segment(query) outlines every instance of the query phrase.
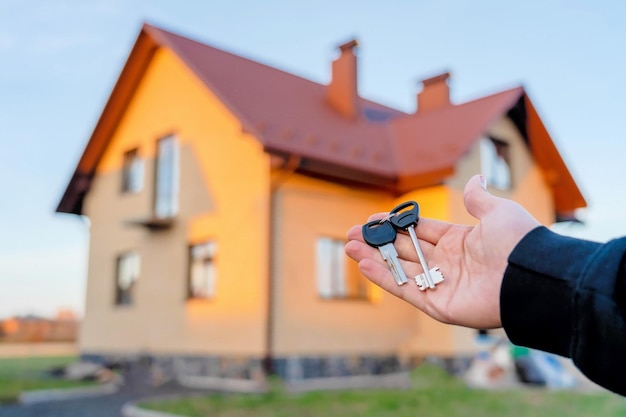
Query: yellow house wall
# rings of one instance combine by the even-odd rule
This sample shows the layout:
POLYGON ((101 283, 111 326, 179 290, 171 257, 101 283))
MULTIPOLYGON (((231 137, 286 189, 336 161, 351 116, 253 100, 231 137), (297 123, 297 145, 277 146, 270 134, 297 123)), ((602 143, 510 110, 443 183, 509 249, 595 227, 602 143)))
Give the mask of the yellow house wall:
POLYGON ((97 175, 85 200, 85 212, 91 220, 91 233, 85 317, 80 336, 80 348, 83 353, 125 353, 134 352, 262 355, 264 351, 267 310, 268 233, 269 203, 269 160, 255 139, 243 133, 240 123, 173 53, 161 47, 156 53, 97 168, 97 175), (171 229, 156 231, 127 225, 126 221, 152 215, 154 162, 157 139, 173 133, 181 144, 179 213, 171 229), (207 239, 217 242, 216 266, 217 270, 216 296, 208 300, 187 300, 188 246, 207 239), (141 258, 141 272, 137 283, 134 303, 129 306, 115 306, 114 299, 117 255, 128 250, 136 250, 141 258), (137 147, 145 162, 144 190, 136 194, 120 194, 122 157, 124 152, 137 147))
POLYGON ((387 354, 397 352, 398 347, 410 339, 415 330, 415 311, 411 306, 370 284, 371 296, 369 300, 322 299, 318 294, 316 275, 316 240, 321 237, 345 239, 347 230, 353 225, 365 222, 370 214, 391 209, 394 201, 391 195, 355 189, 297 175, 293 175, 277 189, 274 201, 276 224, 273 231, 275 238, 274 256, 275 270, 274 306, 275 328, 274 347, 277 356, 340 354, 387 354))

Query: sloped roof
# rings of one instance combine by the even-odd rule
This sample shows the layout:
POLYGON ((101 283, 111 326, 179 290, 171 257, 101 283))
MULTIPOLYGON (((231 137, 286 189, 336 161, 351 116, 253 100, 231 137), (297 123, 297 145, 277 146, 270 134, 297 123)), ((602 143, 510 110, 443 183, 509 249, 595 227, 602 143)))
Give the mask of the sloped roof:
POLYGON ((498 118, 506 114, 520 99, 523 93, 523 89, 518 87, 462 104, 453 106, 448 106, 435 110, 397 118, 390 122, 391 136, 391 142, 396 153, 397 169, 399 177, 408 177, 426 174, 430 172, 448 171, 456 165, 459 159, 485 132, 488 127, 498 118))
POLYGON ((243 126, 260 141, 268 152, 298 156, 301 160, 299 169, 310 173, 382 187, 401 192, 414 188, 439 183, 452 174, 458 159, 485 131, 492 122, 508 113, 527 137, 533 156, 548 175, 548 181, 554 191, 556 211, 566 213, 587 205, 522 87, 515 88, 465 103, 423 113, 408 114, 362 98, 359 102, 361 116, 355 119, 344 118, 325 101, 326 86, 152 26, 145 24, 141 32, 63 197, 56 211, 81 214, 83 197, 88 189, 97 164, 111 136, 155 50, 160 47, 170 48, 240 120, 243 126))

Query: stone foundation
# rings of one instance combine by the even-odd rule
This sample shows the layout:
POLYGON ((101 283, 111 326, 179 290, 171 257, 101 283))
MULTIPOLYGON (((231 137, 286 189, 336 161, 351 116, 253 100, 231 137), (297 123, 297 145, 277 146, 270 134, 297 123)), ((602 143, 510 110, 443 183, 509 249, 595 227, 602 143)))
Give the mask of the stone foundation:
MULTIPOLYGON (((108 366, 122 368, 138 362, 148 365, 163 379, 170 379, 178 376, 211 377, 260 381, 265 379, 265 371, 262 358, 173 355, 139 355, 117 356, 93 354, 81 354, 81 360, 99 363, 108 366)), ((385 375, 405 371, 410 367, 402 362, 395 356, 365 356, 328 356, 322 357, 308 356, 276 357, 271 360, 272 371, 284 381, 294 381, 321 378, 367 375, 385 375)))
POLYGON ((388 374, 401 371, 406 367, 401 366, 400 362, 396 356, 356 356, 352 357, 340 356, 333 356, 331 357, 299 357, 277 358, 273 359, 274 372, 284 380, 289 381, 316 378, 335 377, 365 375, 377 375, 388 374))

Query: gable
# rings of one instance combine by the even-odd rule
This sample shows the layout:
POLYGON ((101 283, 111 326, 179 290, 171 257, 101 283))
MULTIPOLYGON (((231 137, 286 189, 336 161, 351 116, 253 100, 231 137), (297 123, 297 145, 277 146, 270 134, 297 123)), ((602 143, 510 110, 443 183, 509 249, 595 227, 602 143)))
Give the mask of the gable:
POLYGON ((345 119, 324 100, 325 86, 311 81, 145 24, 141 32, 57 210, 63 212, 82 214, 82 201, 89 187, 96 165, 125 109, 153 54, 161 48, 172 51, 195 75, 239 120, 244 130, 256 138, 267 153, 288 157, 295 156, 299 162, 295 170, 306 174, 320 175, 335 181, 351 181, 400 193, 411 189, 440 183, 454 173, 454 166, 463 153, 483 134, 493 120, 513 112, 512 119, 531 145, 531 149, 553 190, 557 211, 568 212, 587 205, 523 89, 519 87, 459 105, 449 105, 437 110, 409 115, 359 97, 360 116, 354 119, 345 119))

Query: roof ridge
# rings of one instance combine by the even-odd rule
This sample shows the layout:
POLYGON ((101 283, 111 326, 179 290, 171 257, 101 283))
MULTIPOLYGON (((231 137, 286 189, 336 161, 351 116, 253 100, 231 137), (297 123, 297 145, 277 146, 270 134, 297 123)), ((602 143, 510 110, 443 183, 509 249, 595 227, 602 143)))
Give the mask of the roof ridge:
MULTIPOLYGON (((304 77, 298 75, 264 62, 246 56, 238 53, 231 52, 225 48, 219 47, 202 40, 165 29, 154 25, 144 24, 144 27, 153 32, 157 32, 168 37, 174 37, 187 42, 191 42, 205 48, 209 48, 219 53, 222 53, 238 59, 246 61, 251 64, 261 66, 278 71, 287 75, 320 85, 325 85, 304 77)), ((166 39, 158 39, 161 40, 161 44, 165 44, 177 52, 181 52, 179 48, 166 39)))
MULTIPOLYGON (((210 80, 205 80, 200 71, 196 69, 185 52, 180 49, 177 45, 169 41, 168 37, 173 37, 186 42, 191 42, 203 48, 209 48, 217 53, 224 54, 236 59, 244 61, 251 65, 257 66, 281 73, 282 75, 290 77, 322 87, 327 87, 327 84, 290 72, 275 65, 232 52, 199 39, 185 35, 144 22, 142 29, 152 36, 156 35, 156 40, 160 45, 165 45, 171 49, 184 59, 185 63, 205 82, 211 86, 210 80)), ((363 96, 359 95, 358 99, 362 102, 401 114, 406 114, 404 111, 363 96)))

